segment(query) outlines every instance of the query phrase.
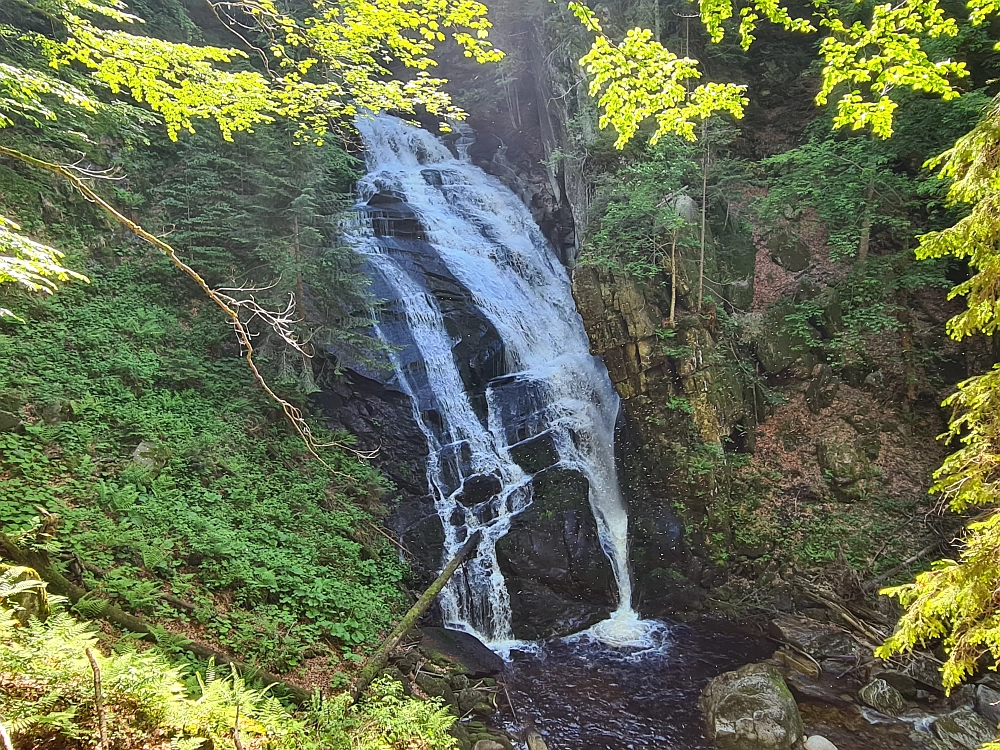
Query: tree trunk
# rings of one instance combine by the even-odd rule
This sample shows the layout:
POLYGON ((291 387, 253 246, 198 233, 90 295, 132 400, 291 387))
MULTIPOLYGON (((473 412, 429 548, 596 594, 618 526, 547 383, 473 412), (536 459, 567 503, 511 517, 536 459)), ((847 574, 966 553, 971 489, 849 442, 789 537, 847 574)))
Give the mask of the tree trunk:
POLYGON ((351 688, 352 699, 356 701, 380 672, 385 668, 390 656, 404 636, 416 623, 433 602, 460 565, 479 543, 481 532, 476 530, 468 539, 431 585, 411 608, 386 639, 378 653, 369 658, 351 688))
POLYGON ((703 176, 701 215, 700 249, 698 294, 697 305, 697 311, 701 313, 703 301, 705 266, 707 211, 707 181, 709 157, 709 149, 707 141, 707 121, 703 121, 702 130, 702 137, 704 148, 702 178, 703 176))
POLYGON ((677 231, 675 230, 672 237, 671 244, 671 293, 669 319, 671 328, 675 328, 675 314, 677 294, 677 262, 676 257, 677 235, 677 231))
POLYGON ((868 256, 869 250, 873 208, 872 201, 874 197, 875 187, 875 176, 873 175, 865 191, 863 214, 861 229, 861 235, 858 250, 858 263, 864 263, 868 256))

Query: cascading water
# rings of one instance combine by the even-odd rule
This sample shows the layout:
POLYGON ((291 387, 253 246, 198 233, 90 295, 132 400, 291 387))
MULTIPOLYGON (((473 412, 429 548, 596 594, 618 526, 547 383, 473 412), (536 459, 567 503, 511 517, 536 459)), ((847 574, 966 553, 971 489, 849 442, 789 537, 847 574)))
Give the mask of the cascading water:
POLYGON ((357 122, 365 144, 368 173, 359 183, 359 223, 348 232, 349 242, 366 257, 378 288, 393 299, 400 319, 379 322, 379 335, 400 349, 392 358, 400 387, 410 396, 416 420, 428 442, 427 478, 445 534, 445 558, 450 557, 476 529, 483 532, 477 555, 455 576, 441 597, 446 624, 470 631, 497 650, 513 646, 510 600, 497 559, 496 542, 508 532, 512 518, 532 503, 532 478, 511 458, 510 447, 545 431, 557 451, 559 465, 579 472, 589 480, 589 502, 618 586, 618 609, 587 633, 613 645, 644 645, 652 624, 640 620, 632 607, 632 586, 628 563, 627 516, 614 465, 614 427, 620 403, 601 361, 590 355, 586 334, 572 297, 569 279, 523 203, 511 191, 467 160, 468 139, 459 142, 460 159, 432 134, 392 117, 379 116, 357 122), (472 303, 502 339, 506 375, 491 381, 485 391, 485 415, 467 391, 440 303, 413 266, 404 246, 378 232, 379 209, 397 201, 420 221, 411 231, 430 244, 446 271, 467 290, 472 303))

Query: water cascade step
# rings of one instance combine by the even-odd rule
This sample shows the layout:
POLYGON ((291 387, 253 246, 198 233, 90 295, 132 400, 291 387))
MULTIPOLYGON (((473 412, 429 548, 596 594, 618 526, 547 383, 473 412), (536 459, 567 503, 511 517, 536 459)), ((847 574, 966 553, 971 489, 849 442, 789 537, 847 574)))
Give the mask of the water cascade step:
POLYGON ((641 621, 632 606, 632 586, 628 563, 628 518, 615 470, 614 429, 620 403, 601 361, 590 355, 583 324, 572 298, 569 277, 518 196, 467 160, 469 133, 462 132, 457 155, 431 133, 387 115, 357 121, 366 148, 367 174, 358 184, 357 221, 348 229, 347 239, 365 258, 377 294, 391 300, 375 327, 393 348, 392 361, 398 386, 412 399, 414 417, 428 442, 427 479, 445 535, 443 559, 449 559, 473 532, 483 533, 477 552, 442 593, 441 604, 447 626, 468 631, 498 651, 515 645, 510 596, 497 554, 497 544, 536 497, 534 477, 559 470, 581 478, 572 485, 585 488, 599 539, 617 585, 617 609, 587 632, 610 644, 643 645, 652 624, 641 621), (449 312, 454 305, 474 310, 472 329, 456 331, 449 312))

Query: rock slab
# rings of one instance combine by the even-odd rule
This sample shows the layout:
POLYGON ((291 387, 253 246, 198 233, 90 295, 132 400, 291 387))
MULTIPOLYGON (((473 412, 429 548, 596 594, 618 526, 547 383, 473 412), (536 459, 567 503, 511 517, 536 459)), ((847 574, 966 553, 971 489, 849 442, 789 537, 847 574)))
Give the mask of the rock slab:
POLYGON ((735 671, 722 674, 711 681, 701 697, 701 707, 706 719, 709 739, 714 741, 718 750, 791 750, 799 745, 804 735, 803 724, 796 704, 780 673, 772 666, 764 664, 750 664, 735 671))

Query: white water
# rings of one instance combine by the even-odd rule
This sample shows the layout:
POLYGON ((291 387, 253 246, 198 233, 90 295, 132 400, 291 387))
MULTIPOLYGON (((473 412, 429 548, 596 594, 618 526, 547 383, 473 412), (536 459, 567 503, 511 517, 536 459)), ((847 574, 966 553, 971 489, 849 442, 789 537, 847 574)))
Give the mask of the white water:
POLYGON ((395 196, 414 210, 434 250, 504 341, 507 370, 525 388, 535 414, 525 436, 523 414, 513 414, 511 400, 490 386, 487 390, 488 419, 482 424, 465 390, 439 303, 401 258, 402 252, 376 237, 371 220, 363 218, 348 239, 367 258, 404 313, 408 341, 400 342, 417 349, 421 372, 394 357, 397 379, 413 403, 414 416, 428 441, 427 477, 444 530, 446 560, 478 529, 483 534, 475 560, 467 563, 441 596, 446 624, 468 631, 499 651, 513 647, 510 602, 496 556, 495 543, 509 531, 511 519, 532 503, 531 478, 511 459, 508 448, 520 439, 551 430, 561 466, 577 470, 590 480, 589 499, 604 550, 611 562, 619 593, 619 606, 612 616, 584 633, 612 645, 645 646, 654 624, 640 619, 632 607, 632 584, 628 564, 627 514, 615 470, 613 431, 620 403, 601 361, 590 355, 585 331, 571 294, 569 278, 523 204, 509 189, 466 160, 467 139, 458 159, 433 135, 393 117, 381 116, 357 122, 365 144, 368 173, 359 183, 359 207, 378 193, 395 196), (477 512, 458 502, 467 478, 493 474, 503 486, 487 512, 477 512))

